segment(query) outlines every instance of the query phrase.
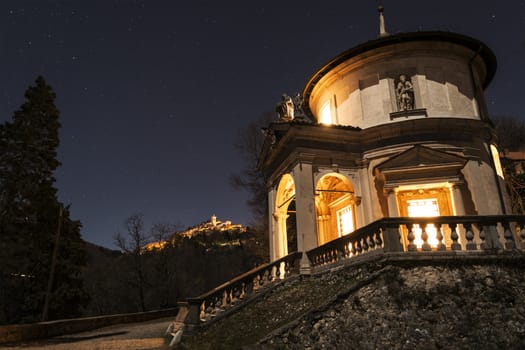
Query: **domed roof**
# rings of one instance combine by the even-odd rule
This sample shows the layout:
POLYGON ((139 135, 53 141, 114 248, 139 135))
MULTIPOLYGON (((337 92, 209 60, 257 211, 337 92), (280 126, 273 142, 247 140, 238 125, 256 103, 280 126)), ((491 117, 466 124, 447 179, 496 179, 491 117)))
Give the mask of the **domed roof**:
MULTIPOLYGON (((476 39, 464 35, 451 32, 433 31, 427 31, 423 32, 412 32, 383 36, 377 39, 366 42, 345 51, 340 54, 331 60, 317 71, 310 79, 305 86, 303 93, 304 101, 308 101, 313 90, 318 82, 329 72, 344 62, 359 55, 379 48, 413 42, 443 42, 455 44, 462 46, 473 51, 472 59, 478 55, 481 57, 486 67, 486 73, 482 84, 483 88, 487 87, 495 75, 497 64, 496 56, 491 49, 482 42, 476 39)), ((303 106, 304 110, 307 115, 313 115, 308 102, 303 106)))

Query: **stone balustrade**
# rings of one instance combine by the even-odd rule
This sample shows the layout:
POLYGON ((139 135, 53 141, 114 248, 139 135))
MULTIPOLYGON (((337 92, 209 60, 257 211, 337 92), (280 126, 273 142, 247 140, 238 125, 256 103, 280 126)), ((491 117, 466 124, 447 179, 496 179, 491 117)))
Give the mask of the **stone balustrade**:
POLYGON ((212 320, 233 306, 249 298, 250 296, 263 290, 279 281, 288 277, 294 272, 298 271, 298 264, 301 254, 296 252, 270 263, 262 265, 229 281, 218 287, 204 294, 194 298, 189 298, 184 302, 179 304, 180 308, 185 308, 187 313, 184 322, 189 327, 195 326, 212 320))
POLYGON ((419 218, 401 217, 380 219, 349 234, 306 252, 306 257, 300 252, 292 253, 282 258, 249 271, 206 293, 194 298, 189 298, 179 304, 180 312, 174 324, 174 334, 183 327, 188 330, 210 322, 224 314, 234 306, 246 301, 267 288, 299 271, 298 267, 300 261, 301 272, 326 266, 358 257, 374 254, 378 255, 393 253, 401 254, 407 258, 414 254, 440 252, 461 252, 466 256, 471 252, 484 252, 494 253, 505 250, 525 250, 525 215, 495 215, 493 216, 446 216, 419 218), (303 266, 304 259, 309 260, 310 267, 303 266))
POLYGON ((406 252, 410 253, 448 251, 485 251, 512 250, 516 249, 525 250, 525 216, 515 215, 495 215, 493 216, 449 216, 418 218, 401 217, 381 219, 340 238, 329 242, 307 252, 312 267, 325 265, 365 254, 387 252, 406 252))

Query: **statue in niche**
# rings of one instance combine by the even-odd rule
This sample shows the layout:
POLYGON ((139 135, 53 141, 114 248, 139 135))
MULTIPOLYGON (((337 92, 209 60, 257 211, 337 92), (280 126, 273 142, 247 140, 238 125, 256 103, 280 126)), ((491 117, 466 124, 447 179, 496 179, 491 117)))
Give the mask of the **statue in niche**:
POLYGON ((374 183, 378 199, 383 217, 389 217, 388 202, 387 197, 388 199, 388 195, 385 189, 386 179, 385 175, 376 167, 373 171, 374 179, 374 183))
POLYGON ((290 121, 294 119, 294 103, 291 97, 286 94, 282 94, 282 100, 277 104, 276 109, 279 119, 285 121, 290 121))
POLYGON ((396 85, 396 94, 399 111, 408 111, 414 109, 414 92, 413 85, 410 80, 405 74, 401 74, 398 79, 396 85))

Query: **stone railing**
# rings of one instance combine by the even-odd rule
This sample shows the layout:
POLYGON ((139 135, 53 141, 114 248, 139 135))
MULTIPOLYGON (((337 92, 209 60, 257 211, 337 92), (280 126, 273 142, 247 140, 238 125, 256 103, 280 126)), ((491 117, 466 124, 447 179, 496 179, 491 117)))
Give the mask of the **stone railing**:
POLYGON ((178 308, 167 309, 136 313, 121 314, 98 316, 88 317, 73 319, 66 319, 49 321, 30 324, 24 324, 6 325, 0 326, 0 344, 9 343, 25 342, 33 340, 88 331, 104 327, 120 324, 149 321, 155 319, 174 316, 179 312, 178 308))
POLYGON ((190 328, 210 321, 229 309, 247 299, 252 295, 261 291, 281 280, 285 279, 293 273, 298 272, 298 264, 301 254, 296 252, 270 263, 262 265, 229 281, 218 287, 204 294, 194 298, 189 298, 184 302, 178 304, 182 310, 185 325, 190 328))
POLYGON ((384 252, 406 252, 471 251, 525 250, 525 216, 515 215, 497 215, 493 216, 448 216, 421 218, 414 218, 402 217, 381 219, 338 239, 329 242, 307 252, 312 268, 367 254, 373 253, 380 254, 384 252))

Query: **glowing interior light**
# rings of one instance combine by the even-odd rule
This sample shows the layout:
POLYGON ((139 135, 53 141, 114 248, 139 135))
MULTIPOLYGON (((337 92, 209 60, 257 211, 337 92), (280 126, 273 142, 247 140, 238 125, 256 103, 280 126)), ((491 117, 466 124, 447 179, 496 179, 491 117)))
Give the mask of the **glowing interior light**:
POLYGON ((342 236, 350 233, 354 231, 353 219, 353 215, 351 206, 348 206, 344 208, 337 211, 338 226, 339 236, 342 236))
POLYGON ((332 124, 332 117, 331 110, 330 101, 329 101, 325 103, 321 109, 320 117, 320 121, 322 124, 326 124, 328 125, 332 124))
MULTIPOLYGON (((408 217, 432 217, 439 216, 439 208, 437 199, 432 198, 430 199, 407 200, 408 210, 408 217)), ((428 236, 427 243, 436 248, 439 243, 437 236, 437 229, 434 224, 428 224, 426 227, 426 232, 428 236)), ((421 237, 422 229, 419 224, 415 224, 413 227, 415 238, 414 243, 420 249, 424 243, 421 237)))
POLYGON ((497 175, 501 177, 502 178, 504 178, 503 173, 503 172, 500 160, 499 153, 495 145, 490 145, 490 147, 497 175))

